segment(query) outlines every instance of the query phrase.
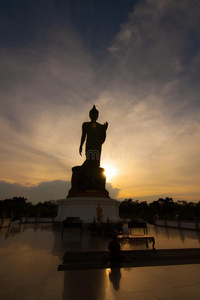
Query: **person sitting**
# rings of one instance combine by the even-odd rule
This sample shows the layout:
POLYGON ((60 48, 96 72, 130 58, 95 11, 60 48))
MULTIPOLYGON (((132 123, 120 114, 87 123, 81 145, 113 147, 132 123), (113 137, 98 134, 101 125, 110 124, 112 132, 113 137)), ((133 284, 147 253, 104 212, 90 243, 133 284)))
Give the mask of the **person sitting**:
POLYGON ((117 239, 117 234, 115 233, 112 238, 111 242, 109 243, 108 248, 110 252, 110 261, 112 262, 121 261, 122 259, 121 253, 120 249, 121 249, 118 238, 117 239))

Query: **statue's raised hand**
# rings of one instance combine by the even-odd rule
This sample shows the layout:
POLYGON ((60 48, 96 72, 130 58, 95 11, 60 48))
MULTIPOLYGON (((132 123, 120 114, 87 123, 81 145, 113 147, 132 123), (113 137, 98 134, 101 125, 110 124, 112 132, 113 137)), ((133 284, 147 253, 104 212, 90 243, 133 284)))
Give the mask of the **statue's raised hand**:
POLYGON ((82 157, 82 147, 80 147, 79 149, 79 153, 82 157))
POLYGON ((108 127, 108 122, 105 122, 104 125, 106 131, 108 127))

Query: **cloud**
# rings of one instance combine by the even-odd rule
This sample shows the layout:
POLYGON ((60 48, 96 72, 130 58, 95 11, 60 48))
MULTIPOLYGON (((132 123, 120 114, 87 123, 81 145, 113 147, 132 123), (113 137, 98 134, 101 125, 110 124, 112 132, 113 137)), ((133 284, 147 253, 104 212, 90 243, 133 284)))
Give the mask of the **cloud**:
POLYGON ((192 6, 190 1, 175 2, 170 0, 168 1, 150 1, 146 1, 140 2, 133 12, 130 14, 128 22, 122 25, 121 30, 113 41, 112 45, 109 49, 115 61, 116 71, 114 75, 115 86, 121 83, 136 95, 136 99, 140 97, 138 100, 144 99, 145 95, 148 99, 149 92, 152 95, 158 95, 164 103, 164 107, 168 112, 169 104, 173 109, 173 105, 177 107, 196 99, 187 99, 183 94, 193 90, 188 86, 192 84, 191 79, 196 77, 197 73, 199 74, 199 68, 193 68, 194 62, 198 60, 199 54, 199 20, 198 16, 200 9, 200 5, 197 0, 192 6), (114 47, 114 52, 111 48, 114 47))
POLYGON ((112 183, 107 182, 106 184, 106 188, 109 192, 109 196, 114 199, 116 199, 118 196, 120 189, 116 188, 113 187, 112 183))
POLYGON ((107 47, 107 56, 103 50, 101 59, 97 61, 94 49, 88 49, 83 42, 84 38, 74 28, 69 16, 64 20, 63 15, 58 18, 58 11, 52 16, 52 7, 47 10, 47 16, 41 13, 36 27, 34 21, 32 28, 39 28, 26 43, 17 43, 12 47, 0 47, 1 109, 0 120, 1 180, 22 185, 28 189, 46 182, 69 181, 71 176, 71 168, 76 165, 82 165, 84 158, 78 157, 78 151, 81 133, 81 124, 88 119, 88 113, 94 103, 100 111, 99 123, 109 122, 107 139, 103 147, 102 158, 115 166, 117 173, 111 184, 117 187, 112 197, 122 197, 157 195, 168 193, 181 194, 181 188, 185 187, 183 193, 197 192, 200 175, 197 167, 200 163, 199 152, 200 129, 199 98, 200 56, 199 16, 200 12, 200 1, 147 0, 138 1, 138 5, 130 12, 128 20, 122 24, 120 30, 107 47), (117 146, 124 144, 122 150, 117 146))
POLYGON ((42 202, 52 200, 56 200, 62 198, 66 198, 67 193, 69 188, 70 188, 70 182, 66 181, 57 180, 50 182, 42 182, 36 186, 34 186, 28 187, 13 183, 11 183, 0 181, 1 200, 4 200, 6 198, 21 197, 19 196, 27 198, 29 202, 31 202, 36 203, 41 201, 42 202))
POLYGON ((137 157, 128 160, 120 159, 115 162, 121 170, 122 177, 117 181, 122 187, 119 195, 145 195, 166 192, 171 192, 175 194, 186 186, 190 191, 197 190, 196 179, 200 179, 200 175, 195 167, 195 163, 199 164, 199 140, 200 136, 199 127, 200 123, 199 112, 199 85, 197 81, 199 77, 200 66, 199 62, 200 44, 199 29, 200 23, 199 19, 200 5, 198 1, 193 2, 187 1, 176 2, 170 1, 141 1, 135 9, 129 16, 129 20, 121 26, 121 29, 108 49, 111 55, 110 61, 113 67, 112 74, 107 94, 112 100, 106 104, 107 110, 117 121, 115 130, 111 137, 116 141, 122 140, 126 145, 126 149, 122 150, 128 155, 132 152, 137 154, 144 151, 145 157, 137 157))
POLYGON ((69 24, 70 20, 60 22, 52 22, 49 28, 46 23, 48 18, 53 14, 51 4, 43 23, 40 17, 37 24, 33 22, 34 26, 41 29, 30 42, 22 46, 16 43, 12 49, 5 47, 0 47, 0 76, 1 80, 0 127, 1 144, 0 149, 3 157, 1 178, 26 185, 34 184, 55 178, 64 180, 66 176, 70 177, 70 171, 72 167, 72 157, 77 158, 81 127, 77 119, 84 119, 88 114, 88 103, 99 93, 95 80, 95 69, 93 60, 86 50, 79 35, 69 24), (52 151, 57 148, 66 154, 60 159, 50 159, 52 151))
MULTIPOLYGON (((24 197, 28 199, 28 201, 34 203, 47 201, 52 200, 65 199, 68 194, 68 192, 71 187, 71 182, 69 181, 55 180, 56 181, 45 182, 41 182, 37 185, 28 187, 24 186, 14 183, 10 183, 2 181, 0 181, 0 199, 3 200, 7 198, 8 199, 15 197, 24 197)), ((115 199, 118 195, 119 189, 117 188, 113 188, 112 184, 111 183, 107 183, 107 188, 110 194, 110 197, 115 199)))

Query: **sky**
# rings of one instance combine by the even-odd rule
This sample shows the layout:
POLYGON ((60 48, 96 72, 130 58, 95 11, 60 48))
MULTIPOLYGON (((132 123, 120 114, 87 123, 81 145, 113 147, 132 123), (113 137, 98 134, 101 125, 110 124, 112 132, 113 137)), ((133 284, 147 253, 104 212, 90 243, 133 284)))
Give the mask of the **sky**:
POLYGON ((99 123, 108 122, 107 138, 103 146, 101 166, 108 170, 113 169, 113 175, 107 171, 107 188, 112 198, 120 200, 131 198, 150 202, 161 197, 171 197, 175 200, 200 201, 200 97, 200 2, 196 0, 34 0, 0 0, 0 185, 0 199, 23 196, 33 203, 65 198, 71 185, 71 168, 82 164, 84 160, 78 153, 80 143, 82 122, 89 121, 89 112, 94 103, 99 111, 99 123))

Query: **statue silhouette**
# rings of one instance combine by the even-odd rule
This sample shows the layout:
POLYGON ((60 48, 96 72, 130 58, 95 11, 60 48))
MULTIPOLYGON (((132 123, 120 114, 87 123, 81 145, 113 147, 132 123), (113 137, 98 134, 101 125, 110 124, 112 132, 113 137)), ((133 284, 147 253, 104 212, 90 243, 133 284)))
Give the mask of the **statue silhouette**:
POLYGON ((82 134, 80 146, 79 151, 80 155, 82 155, 82 147, 86 138, 86 159, 83 165, 84 167, 89 168, 99 168, 100 164, 101 151, 102 145, 104 142, 106 138, 106 131, 108 126, 107 122, 103 124, 103 125, 95 121, 99 118, 98 117, 99 113, 95 106, 95 104, 89 114, 91 121, 92 122, 87 122, 83 123, 82 128, 82 134))
POLYGON ((108 127, 108 123, 101 124, 97 122, 98 117, 99 113, 94 104, 89 114, 91 121, 89 122, 84 122, 82 125, 82 133, 80 145, 79 150, 80 155, 82 155, 82 148, 85 142, 86 145, 85 148, 86 158, 82 166, 76 166, 72 168, 72 181, 71 179, 72 188, 70 189, 67 197, 101 197, 110 198, 108 192, 105 188, 106 177, 104 173, 104 169, 100 167, 100 162, 102 145, 106 138, 106 131, 108 127))

